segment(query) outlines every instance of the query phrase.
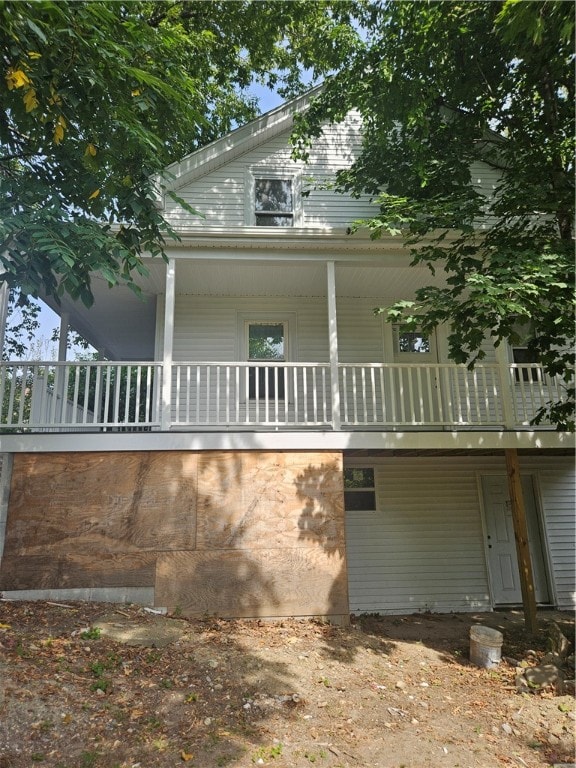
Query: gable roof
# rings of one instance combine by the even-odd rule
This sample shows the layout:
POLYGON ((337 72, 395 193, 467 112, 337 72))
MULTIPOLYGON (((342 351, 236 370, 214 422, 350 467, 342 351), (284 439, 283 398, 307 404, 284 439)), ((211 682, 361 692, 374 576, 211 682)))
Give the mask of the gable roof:
POLYGON ((271 139, 292 127, 295 114, 305 111, 314 97, 324 87, 320 85, 311 89, 304 94, 269 111, 200 149, 189 154, 181 160, 170 165, 165 169, 163 178, 159 180, 159 187, 165 191, 176 191, 192 181, 231 161, 266 141, 271 139))

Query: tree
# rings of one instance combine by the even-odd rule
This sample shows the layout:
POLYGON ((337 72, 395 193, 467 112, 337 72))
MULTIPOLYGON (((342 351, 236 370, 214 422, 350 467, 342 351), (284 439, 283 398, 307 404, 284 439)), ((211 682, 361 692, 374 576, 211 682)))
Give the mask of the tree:
POLYGON ((176 236, 157 205, 156 178, 165 166, 255 115, 257 106, 245 90, 255 78, 293 94, 301 86, 300 65, 313 66, 312 77, 319 76, 353 45, 356 34, 348 22, 356 3, 345 1, 332 8, 329 3, 236 1, 180 2, 173 0, 122 3, 97 0, 43 0, 19 2, 11 1, 0 3, 0 46, 3 70, 0 84, 0 262, 5 280, 24 294, 67 294, 91 304, 91 275, 98 274, 112 285, 122 280, 135 289, 134 274, 144 272, 141 253, 163 254, 165 239, 176 236), (321 36, 319 51, 313 53, 312 28, 321 36))
POLYGON ((351 107, 360 110, 366 127, 362 154, 350 169, 337 174, 337 189, 372 194, 377 210, 371 219, 357 223, 355 227, 368 227, 374 239, 385 233, 401 234, 414 262, 445 273, 445 288, 423 286, 411 300, 376 310, 395 320, 430 331, 443 322, 448 324, 450 357, 471 366, 485 355, 480 344, 490 334, 496 344, 522 342, 550 375, 565 379, 565 396, 539 414, 538 421, 547 413, 560 429, 574 429, 573 347, 574 125, 574 7, 572 3, 507 1, 503 2, 375 2, 363 18, 366 34, 346 67, 333 76, 309 112, 301 118, 295 138, 295 153, 305 157, 308 142, 321 131, 322 120, 340 120, 351 107), (472 184, 471 165, 478 160, 502 172, 494 197, 485 197, 472 184))

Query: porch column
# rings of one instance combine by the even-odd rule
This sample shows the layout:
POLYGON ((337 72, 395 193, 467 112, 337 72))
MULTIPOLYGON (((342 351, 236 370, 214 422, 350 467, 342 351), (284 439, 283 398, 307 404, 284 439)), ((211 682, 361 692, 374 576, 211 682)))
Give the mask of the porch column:
POLYGON ((58 361, 66 361, 67 357, 67 349, 69 325, 69 312, 63 312, 60 317, 59 341, 58 354, 58 361))
POLYGON ((0 284, 0 353, 4 351, 4 346, 7 319, 9 296, 8 284, 5 281, 0 284))
POLYGON ((500 398, 502 406, 504 426, 510 429, 515 428, 514 406, 510 373, 510 367, 507 353, 506 342, 501 342, 495 349, 496 359, 499 367, 501 387, 500 398))
POLYGON ((163 348, 161 426, 162 430, 166 431, 170 429, 171 423, 172 366, 173 354, 174 319, 175 291, 175 259, 169 259, 166 270, 163 348))
POLYGON ((335 264, 332 260, 327 263, 327 286, 328 308, 329 338, 330 369, 331 385, 332 407, 332 414, 333 430, 341 430, 340 396, 338 368, 338 345, 337 322, 336 297, 335 270, 335 264))
MULTIPOLYGON (((56 399, 54 417, 58 421, 65 421, 67 411, 66 372, 66 366, 62 366, 56 365, 55 370, 54 391, 56 399)), ((69 322, 69 312, 62 312, 60 319, 60 323, 57 362, 65 362, 67 358, 67 349, 69 322)))

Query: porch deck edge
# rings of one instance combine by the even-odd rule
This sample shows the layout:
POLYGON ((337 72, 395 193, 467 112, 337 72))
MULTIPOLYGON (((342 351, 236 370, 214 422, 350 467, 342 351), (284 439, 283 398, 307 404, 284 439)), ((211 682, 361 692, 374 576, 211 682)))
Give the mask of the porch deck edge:
POLYGON ((500 431, 496 430, 484 431, 353 431, 282 431, 265 432, 229 431, 122 433, 49 433, 4 434, 0 436, 0 453, 153 451, 258 450, 349 450, 353 449, 374 450, 491 450, 515 448, 520 449, 558 449, 575 450, 575 434, 553 431, 500 431))

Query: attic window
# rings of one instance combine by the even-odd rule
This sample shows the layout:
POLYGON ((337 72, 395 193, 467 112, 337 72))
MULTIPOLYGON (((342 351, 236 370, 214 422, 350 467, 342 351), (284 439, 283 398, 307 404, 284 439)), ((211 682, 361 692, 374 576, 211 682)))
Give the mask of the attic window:
POLYGON ((255 222, 257 226, 292 227, 294 223, 293 187, 291 179, 271 178, 255 178, 255 222))

